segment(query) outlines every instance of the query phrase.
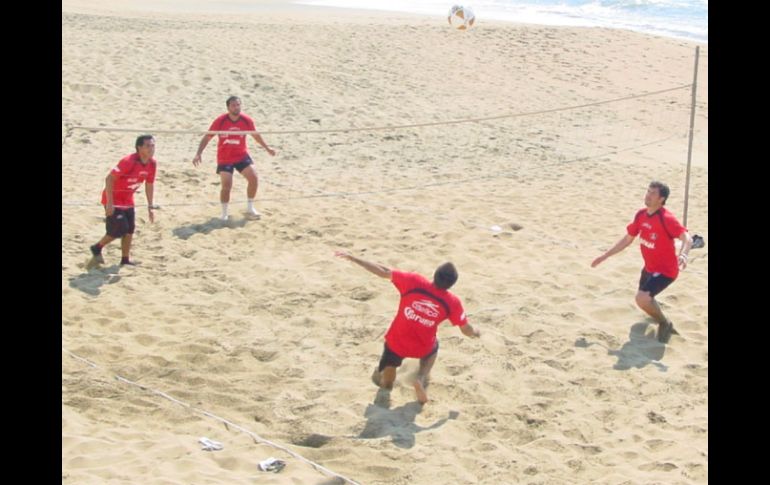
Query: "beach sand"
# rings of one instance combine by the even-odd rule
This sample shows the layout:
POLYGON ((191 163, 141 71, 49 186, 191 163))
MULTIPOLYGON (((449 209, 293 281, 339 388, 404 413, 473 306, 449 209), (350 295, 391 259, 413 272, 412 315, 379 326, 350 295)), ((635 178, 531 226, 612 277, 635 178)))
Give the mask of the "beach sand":
POLYGON ((230 1, 220 10, 209 10, 212 2, 63 0, 62 9, 62 483, 233 484, 343 484, 333 473, 361 484, 521 483, 526 484, 707 484, 708 478, 708 47, 701 47, 687 227, 707 240, 704 248, 691 251, 690 266, 657 298, 680 332, 666 347, 655 341, 655 326, 633 302, 642 261, 637 243, 592 270, 589 263, 623 236, 652 179, 666 181, 673 190, 666 206, 682 221, 695 44, 620 30, 554 27, 479 21, 469 33, 449 29, 447 18, 298 6, 276 1, 230 1), (439 330, 441 346, 424 407, 416 403, 412 381, 418 362, 406 360, 387 405, 369 378, 382 350, 382 337, 397 308, 398 294, 391 283, 333 255, 338 248, 389 267, 431 275, 439 264, 452 260, 461 274, 453 289, 482 338, 470 340, 446 322, 439 330), (106 247, 104 268, 85 271, 89 247, 105 233, 99 197, 106 175, 144 130, 157 135, 156 223, 148 222, 143 189, 137 193, 137 227, 132 254, 141 266, 122 269, 118 243, 106 247), (277 155, 271 158, 252 140, 248 143, 260 177, 257 207, 264 215, 258 222, 244 219, 246 180, 235 176, 229 222, 220 223, 214 141, 197 169, 191 163, 202 134, 235 94, 277 155), (288 463, 281 473, 261 472, 256 465, 271 456, 288 463), (204 436, 224 444, 222 451, 202 451, 198 439, 204 436), (673 88, 664 93, 591 106, 587 104, 673 88), (287 447, 306 461, 262 441, 287 447), (351 127, 371 130, 317 133, 351 127))

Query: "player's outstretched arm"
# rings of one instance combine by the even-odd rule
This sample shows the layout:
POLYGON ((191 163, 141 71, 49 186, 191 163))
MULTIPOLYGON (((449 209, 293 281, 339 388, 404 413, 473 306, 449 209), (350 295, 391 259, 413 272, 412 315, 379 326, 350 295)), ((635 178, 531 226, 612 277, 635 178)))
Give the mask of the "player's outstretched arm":
POLYGON ((203 151, 206 147, 209 142, 215 135, 205 134, 202 138, 199 144, 199 146, 195 156, 194 156, 192 161, 193 165, 197 167, 201 162, 201 158, 203 151))
POLYGON ((597 258, 592 262, 591 267, 595 267, 609 257, 619 252, 620 252, 633 242, 636 237, 626 234, 623 238, 616 243, 613 247, 602 255, 597 258))
POLYGON ((390 279, 391 277, 391 270, 384 266, 374 263, 369 262, 351 255, 347 252, 338 250, 334 253, 337 256, 355 263, 372 273, 380 277, 390 279))
POLYGON ((480 331, 472 326, 469 322, 467 324, 460 327, 461 332, 465 335, 472 338, 479 338, 480 336, 480 331))

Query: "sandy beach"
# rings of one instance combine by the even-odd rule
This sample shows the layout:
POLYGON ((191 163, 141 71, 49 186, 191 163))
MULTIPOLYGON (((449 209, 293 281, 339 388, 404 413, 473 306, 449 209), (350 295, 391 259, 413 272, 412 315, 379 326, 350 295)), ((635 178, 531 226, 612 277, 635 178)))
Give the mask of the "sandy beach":
POLYGON ((633 303, 642 262, 637 243, 593 269, 589 263, 623 236, 652 179, 667 182, 672 191, 666 207, 683 220, 695 43, 613 29, 552 27, 484 21, 466 33, 452 30, 443 17, 299 6, 283 1, 160 1, 63 0, 62 13, 62 483, 67 484, 477 484, 708 484, 708 46, 701 45, 687 220, 689 232, 705 237, 706 247, 692 250, 688 268, 657 299, 680 333, 664 346, 655 339, 656 325, 633 303), (452 260, 461 275, 453 289, 482 338, 468 339, 446 321, 438 331, 441 347, 424 406, 417 404, 411 382, 418 362, 406 359, 387 406, 370 379, 399 300, 393 285, 333 255, 338 248, 393 268, 430 275, 439 264, 452 260), (121 268, 119 243, 106 247, 104 267, 87 271, 88 247, 105 234, 100 196, 106 175, 146 131, 156 135, 156 222, 148 221, 143 189, 137 193, 137 224, 132 255, 141 265, 121 268), (259 175, 259 221, 245 219, 246 180, 235 176, 229 222, 220 222, 215 142, 210 143, 198 168, 191 163, 201 136, 235 94, 277 155, 271 158, 251 139, 248 145, 259 175), (260 472, 258 463, 272 456, 287 462, 281 473, 260 472), (201 450, 201 436, 223 443, 222 451, 201 450))

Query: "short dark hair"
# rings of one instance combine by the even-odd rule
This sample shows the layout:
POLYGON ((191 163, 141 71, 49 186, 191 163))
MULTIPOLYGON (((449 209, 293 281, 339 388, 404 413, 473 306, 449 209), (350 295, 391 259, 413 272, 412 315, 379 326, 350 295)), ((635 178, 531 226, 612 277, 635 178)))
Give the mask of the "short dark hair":
POLYGON ((144 134, 146 135, 141 135, 136 138, 135 145, 135 149, 138 149, 137 150, 144 145, 146 140, 154 139, 154 136, 149 134, 144 134))
POLYGON ((444 290, 448 289, 454 285, 458 278, 458 274, 456 268, 451 262, 447 262, 437 268, 434 274, 434 285, 439 288, 444 290))
POLYGON ((665 184, 661 182, 657 181, 653 181, 649 184, 649 188, 654 188, 658 189, 659 195, 664 198, 662 205, 664 205, 670 193, 669 187, 665 184))
POLYGON ((226 101, 226 107, 230 108, 229 107, 229 106, 233 101, 238 100, 240 101, 240 98, 237 96, 230 96, 226 101))

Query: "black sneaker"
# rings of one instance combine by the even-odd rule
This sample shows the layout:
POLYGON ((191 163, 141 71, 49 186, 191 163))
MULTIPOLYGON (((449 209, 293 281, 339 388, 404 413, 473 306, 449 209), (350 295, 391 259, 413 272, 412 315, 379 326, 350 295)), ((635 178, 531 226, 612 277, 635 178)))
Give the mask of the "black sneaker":
POLYGON ((657 337, 659 342, 664 343, 668 343, 672 333, 675 333, 672 322, 666 321, 665 323, 659 324, 658 335, 657 337))
POLYGON ((706 245, 705 244, 704 238, 698 235, 694 235, 692 239, 693 239, 693 241, 691 247, 693 249, 702 248, 706 245))
POLYGON ((99 248, 97 244, 93 244, 95 245, 90 246, 90 250, 92 257, 88 262, 86 266, 88 270, 98 264, 104 264, 104 259, 101 253, 101 248, 99 248))

